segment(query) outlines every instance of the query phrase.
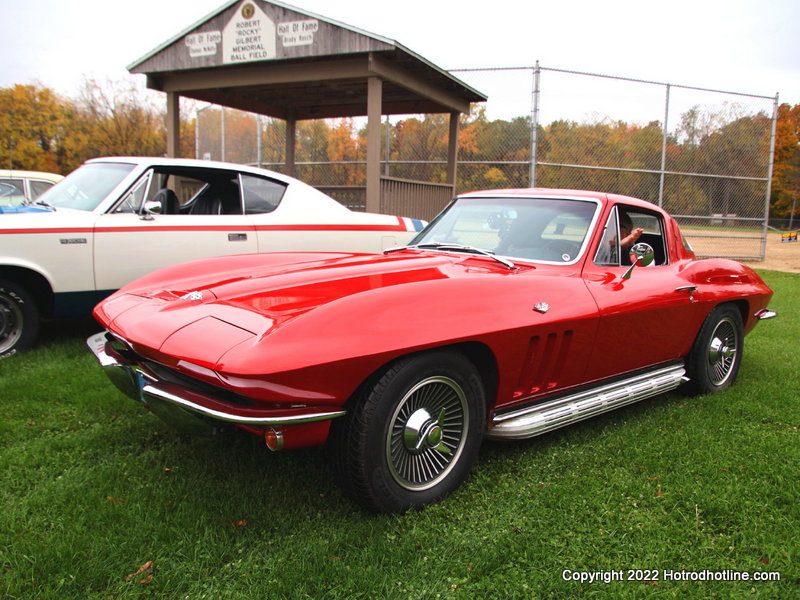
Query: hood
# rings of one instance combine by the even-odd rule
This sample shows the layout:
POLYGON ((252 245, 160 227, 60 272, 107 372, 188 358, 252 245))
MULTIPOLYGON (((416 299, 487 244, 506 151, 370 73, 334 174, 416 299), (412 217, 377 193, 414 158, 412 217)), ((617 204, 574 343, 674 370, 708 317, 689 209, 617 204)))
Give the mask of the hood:
POLYGON ((5 206, 0 206, 0 214, 9 213, 32 213, 51 212, 53 210, 44 206, 28 204, 21 204, 23 205, 5 206))
POLYGON ((223 257, 180 265, 156 272, 123 288, 96 307, 95 315, 102 324, 134 344, 140 352, 144 349, 212 369, 238 373, 253 368, 278 370, 340 357, 385 351, 395 346, 417 345, 452 334, 446 332, 478 327, 489 331, 497 326, 497 318, 486 319, 489 310, 498 308, 496 297, 506 294, 507 302, 515 302, 507 281, 535 271, 531 266, 512 270, 488 258, 435 252, 398 252, 385 255, 329 254, 270 254, 223 257))
POLYGON ((92 212, 61 208, 54 210, 36 205, 27 205, 16 207, 0 207, 0 213, 5 215, 0 223, 0 233, 18 233, 22 234, 34 232, 40 233, 52 229, 59 230, 77 228, 89 231, 94 226, 95 216, 92 212))

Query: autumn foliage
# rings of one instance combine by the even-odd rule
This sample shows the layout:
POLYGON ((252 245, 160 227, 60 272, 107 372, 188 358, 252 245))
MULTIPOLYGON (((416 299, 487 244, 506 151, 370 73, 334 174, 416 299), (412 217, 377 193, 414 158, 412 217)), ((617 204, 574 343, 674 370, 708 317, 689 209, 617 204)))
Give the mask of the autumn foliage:
MULTIPOLYGON (((641 124, 604 120, 589 122, 557 121, 538 127, 537 186, 600 189, 656 200, 663 184, 666 209, 678 214, 738 213, 741 217, 762 215, 770 142, 770 117, 765 114, 743 114, 734 104, 710 113, 694 108, 684 113, 664 144, 660 122, 641 124), (670 175, 659 181, 662 152, 670 175)), ((0 167, 68 173, 91 157, 114 155, 162 155, 167 151, 163 98, 127 83, 100 83, 88 79, 75 98, 66 98, 41 85, 19 85, 0 89, 0 167)), ((528 186, 530 180, 531 124, 529 116, 491 120, 481 106, 461 118, 457 190, 528 186)), ((221 125, 219 108, 211 107, 196 123, 196 110, 182 110, 180 155, 194 158, 196 132, 212 157, 230 162, 270 164, 279 169, 285 159, 285 122, 227 110, 221 125)), ((365 180, 366 132, 356 119, 298 122, 296 136, 297 176, 315 185, 363 185, 365 180)), ((449 124, 447 114, 394 119, 387 131, 383 126, 381 157, 390 161, 381 171, 394 177, 444 183, 449 124)), ((800 197, 800 105, 779 106, 771 187, 771 214, 776 217, 788 217, 800 197)))
POLYGON ((800 210, 800 105, 791 106, 786 103, 779 107, 776 128, 776 140, 774 158, 771 201, 771 212, 777 216, 788 217, 793 209, 800 210))

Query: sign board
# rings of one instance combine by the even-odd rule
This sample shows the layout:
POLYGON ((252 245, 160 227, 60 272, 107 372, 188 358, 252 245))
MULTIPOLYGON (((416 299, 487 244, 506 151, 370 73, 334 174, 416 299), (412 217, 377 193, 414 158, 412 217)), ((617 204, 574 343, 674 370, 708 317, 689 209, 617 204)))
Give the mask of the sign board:
POLYGON ((217 53, 218 45, 222 40, 221 32, 217 31, 206 32, 191 34, 185 37, 185 44, 189 49, 190 57, 195 58, 207 56, 213 56, 217 53))
POLYGON ((302 21, 296 21, 281 23, 278 27, 278 33, 281 37, 282 45, 286 47, 310 45, 314 42, 314 35, 319 29, 319 24, 317 20, 306 20, 302 21))
POLYGON ((276 57, 276 27, 274 22, 257 6, 252 2, 244 2, 224 28, 222 33, 223 49, 223 63, 225 64, 273 59, 276 57))
POLYGON ((295 14, 284 14, 282 21, 279 14, 277 21, 263 10, 267 5, 260 3, 256 0, 243 0, 225 21, 216 20, 215 25, 222 28, 195 32, 185 36, 184 45, 188 50, 190 61, 197 63, 207 63, 209 59, 218 64, 234 64, 283 58, 283 49, 294 49, 313 46, 317 40, 321 25, 317 19, 297 19, 295 14))
POLYGON ((164 47, 146 57, 131 67, 131 72, 148 74, 236 65, 245 67, 254 63, 295 59, 360 54, 394 49, 394 45, 386 41, 295 8, 267 0, 239 0, 227 4, 201 23, 164 47))

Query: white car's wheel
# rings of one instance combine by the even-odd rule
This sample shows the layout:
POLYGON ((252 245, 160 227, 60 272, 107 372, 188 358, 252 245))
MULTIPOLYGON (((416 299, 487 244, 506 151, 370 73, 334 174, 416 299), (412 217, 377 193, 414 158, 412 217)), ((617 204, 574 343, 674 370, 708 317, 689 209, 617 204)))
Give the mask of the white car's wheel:
POLYGON ((39 323, 39 314, 38 309, 32 297, 22 286, 9 281, 0 279, 0 357, 7 356, 31 346, 35 340, 38 333, 39 323))

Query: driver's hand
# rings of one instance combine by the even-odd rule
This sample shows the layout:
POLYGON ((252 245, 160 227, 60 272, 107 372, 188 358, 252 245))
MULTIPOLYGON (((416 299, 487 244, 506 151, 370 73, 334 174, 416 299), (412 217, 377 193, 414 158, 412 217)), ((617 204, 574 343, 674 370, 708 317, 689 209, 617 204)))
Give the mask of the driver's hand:
POLYGON ((636 243, 643 233, 644 232, 643 228, 636 228, 627 236, 621 240, 621 246, 625 247, 629 247, 636 243))

